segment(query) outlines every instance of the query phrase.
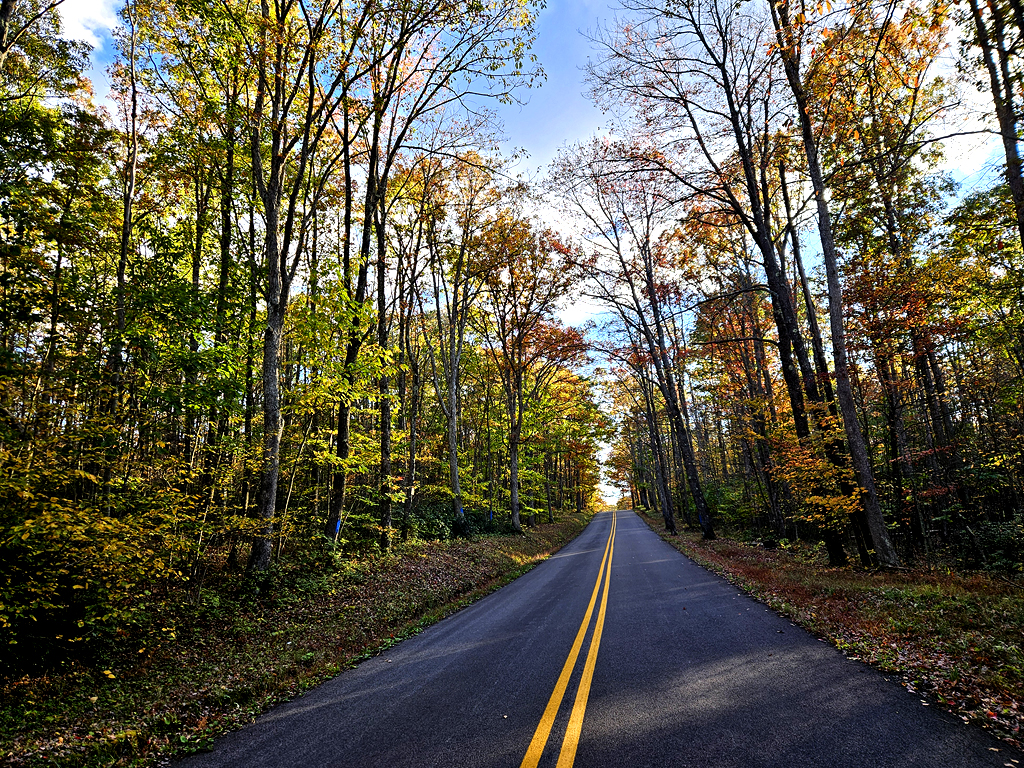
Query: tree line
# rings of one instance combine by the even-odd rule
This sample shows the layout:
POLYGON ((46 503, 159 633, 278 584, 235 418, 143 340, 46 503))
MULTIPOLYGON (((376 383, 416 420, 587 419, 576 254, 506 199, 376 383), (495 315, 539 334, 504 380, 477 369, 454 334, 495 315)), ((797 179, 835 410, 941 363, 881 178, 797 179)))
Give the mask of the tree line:
POLYGON ((386 550, 398 539, 522 531, 522 526, 591 507, 598 483, 597 449, 607 433, 582 333, 558 320, 559 302, 584 276, 557 232, 534 216, 531 198, 495 147, 497 126, 488 101, 511 99, 541 73, 530 55, 536 6, 524 1, 348 0, 201 3, 130 0, 121 11, 110 98, 97 105, 86 77, 88 47, 62 37, 58 1, 14 0, 0 13, 0 537, 0 632, 13 660, 35 658, 141 622, 149 601, 193 598, 211 574, 265 574, 282 561, 315 571, 352 554, 386 550))
POLYGON ((1022 18, 1015 2, 955 4, 911 0, 829 3, 626 0, 623 19, 591 34, 598 53, 586 71, 594 101, 615 115, 610 133, 564 149, 551 174, 551 191, 578 223, 582 250, 593 258, 592 295, 608 309, 602 344, 616 366, 614 397, 620 432, 611 463, 627 503, 659 511, 671 532, 678 516, 711 540, 717 524, 743 530, 770 545, 796 536, 822 543, 833 565, 845 564, 854 551, 862 566, 894 566, 949 554, 971 566, 1021 567, 1022 375, 1024 371, 1024 267, 1019 142, 1022 18), (943 166, 945 149, 961 130, 963 89, 975 89, 989 97, 988 134, 1001 138, 1003 178, 961 196, 943 166))
POLYGON ((1 632, 28 657, 144 620, 141 593, 188 599, 214 574, 265 575, 283 562, 317 571, 351 554, 387 550, 396 539, 509 531, 594 504, 599 477, 598 448, 616 432, 609 467, 630 505, 657 510, 671 532, 679 519, 711 540, 721 528, 744 531, 769 545, 796 537, 820 541, 833 565, 893 566, 953 554, 969 565, 1021 567, 1024 180, 1019 156, 1021 15, 1012 1, 955 7, 937 0, 826 3, 627 0, 622 19, 592 34, 596 55, 586 71, 594 101, 614 116, 609 133, 563 148, 539 190, 512 179, 488 102, 513 100, 542 73, 530 54, 537 6, 518 0, 460 3, 447 0, 265 0, 257 4, 132 0, 122 10, 108 103, 96 105, 86 76, 88 48, 61 36, 59 2, 15 0, 0 9, 0 382, 1 632), (1001 139, 1001 182, 962 196, 942 166, 966 87, 991 96, 990 131, 1001 139), (603 308, 591 333, 559 322, 560 302, 584 294, 603 308), (611 375, 601 388, 591 372, 595 355, 607 361, 611 375), (555 208, 558 228, 536 215, 555 208))

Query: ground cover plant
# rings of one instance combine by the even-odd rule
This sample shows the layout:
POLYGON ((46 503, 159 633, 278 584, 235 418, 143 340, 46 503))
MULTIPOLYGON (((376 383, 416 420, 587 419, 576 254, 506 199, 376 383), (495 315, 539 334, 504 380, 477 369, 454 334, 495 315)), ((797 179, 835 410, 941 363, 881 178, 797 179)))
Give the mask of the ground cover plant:
POLYGON ((822 545, 786 544, 773 549, 724 537, 710 543, 691 530, 673 536, 660 530, 661 519, 644 515, 647 522, 670 544, 703 566, 719 574, 810 631, 832 643, 849 657, 898 675, 907 689, 920 695, 923 706, 941 706, 967 722, 976 722, 1017 747, 1024 743, 1024 585, 996 575, 934 567, 875 569, 828 567, 822 545))
POLYGON ((481 536, 472 540, 412 541, 387 553, 345 560, 330 572, 315 576, 299 565, 279 570, 268 580, 238 590, 236 581, 212 582, 193 604, 163 607, 152 615, 153 625, 145 632, 120 632, 90 659, 64 663, 55 669, 0 682, 0 763, 19 766, 44 765, 76 766, 151 765, 174 753, 205 748, 218 735, 248 722, 273 704, 287 700, 412 634, 524 573, 577 535, 591 518, 586 513, 531 528, 526 536, 481 536))

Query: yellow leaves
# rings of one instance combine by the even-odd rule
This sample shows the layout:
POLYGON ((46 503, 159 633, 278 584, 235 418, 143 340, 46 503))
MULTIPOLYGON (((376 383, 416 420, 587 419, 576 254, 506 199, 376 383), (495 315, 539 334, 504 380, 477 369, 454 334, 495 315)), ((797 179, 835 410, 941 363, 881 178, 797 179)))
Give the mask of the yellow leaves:
POLYGON ((795 519, 824 527, 843 526, 858 507, 859 499, 856 493, 848 496, 841 492, 841 481, 845 481, 855 488, 851 471, 838 469, 826 459, 820 445, 813 442, 801 444, 791 435, 780 430, 772 436, 772 450, 776 460, 773 474, 789 486, 796 502, 795 519))
POLYGON ((110 679, 116 679, 116 675, 110 670, 109 669, 107 670, 103 670, 103 674, 107 676, 110 679))
MULTIPOLYGON (((159 579, 178 580, 182 575, 169 564, 180 563, 189 546, 192 515, 188 500, 173 491, 162 491, 158 498, 137 499, 132 509, 115 511, 114 515, 104 514, 89 505, 60 495, 51 476, 46 494, 38 491, 39 474, 26 468, 24 472, 9 453, 3 459, 11 464, 11 472, 0 478, 0 505, 4 506, 8 524, 0 529, 0 544, 16 553, 11 562, 14 577, 0 585, 0 627, 5 645, 18 642, 19 626, 61 618, 71 630, 58 639, 64 642, 77 642, 70 634, 82 635, 99 625, 121 623, 143 608, 139 601, 130 599, 137 594, 140 585, 159 579)), ((87 473, 68 472, 59 479, 71 485, 87 473)))

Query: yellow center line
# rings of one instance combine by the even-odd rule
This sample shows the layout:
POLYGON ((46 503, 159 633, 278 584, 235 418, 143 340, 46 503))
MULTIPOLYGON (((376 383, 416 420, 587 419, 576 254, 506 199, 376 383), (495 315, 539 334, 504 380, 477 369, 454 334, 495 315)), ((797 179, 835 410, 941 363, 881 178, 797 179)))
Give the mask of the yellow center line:
MULTIPOLYGON (((589 625, 605 573, 606 562, 610 578, 610 555, 613 544, 616 522, 615 512, 613 511, 612 525, 606 545, 595 585, 587 608, 574 642, 537 728, 521 764, 520 768, 536 768, 541 757, 573 671, 589 625)), ((603 626, 604 607, 607 601, 607 581, 599 621, 603 626)), ((593 639, 586 664, 590 665, 590 655, 596 656, 593 639)))
POLYGON ((582 676, 563 742, 556 768, 572 768, 579 741, 590 689, 602 634, 608 598, 616 525, 613 511, 613 522, 611 538, 611 546, 607 563, 607 568, 600 608, 587 656, 582 676))

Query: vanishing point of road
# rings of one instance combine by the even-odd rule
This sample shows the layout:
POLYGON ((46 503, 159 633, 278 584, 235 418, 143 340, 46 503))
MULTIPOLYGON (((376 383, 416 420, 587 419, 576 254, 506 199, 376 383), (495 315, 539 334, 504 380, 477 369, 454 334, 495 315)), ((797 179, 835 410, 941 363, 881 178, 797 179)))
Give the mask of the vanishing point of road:
POLYGON ((593 768, 667 766, 702 768, 827 768, 1024 766, 1024 756, 986 733, 934 708, 872 668, 851 660, 681 555, 658 537, 633 512, 601 512, 577 539, 515 582, 299 698, 270 711, 251 726, 220 739, 212 751, 180 762, 181 768, 235 767, 526 768, 545 766, 593 768))

